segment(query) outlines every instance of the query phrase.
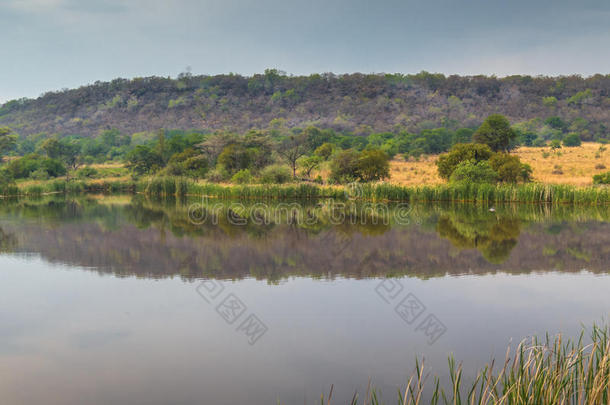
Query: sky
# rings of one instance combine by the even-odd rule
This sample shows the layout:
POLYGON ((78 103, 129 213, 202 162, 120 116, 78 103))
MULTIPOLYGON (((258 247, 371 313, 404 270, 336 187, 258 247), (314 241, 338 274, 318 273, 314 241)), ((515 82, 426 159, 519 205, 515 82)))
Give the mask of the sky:
POLYGON ((502 76, 513 74, 552 75, 610 73, 610 2, 606 0, 225 0, 0 0, 0 102, 23 97, 36 97, 47 91, 77 87, 98 81, 156 75, 174 77, 190 68, 193 74, 239 73, 246 75, 262 72, 267 68, 276 68, 295 75, 326 72, 343 73, 416 73, 423 70, 448 74, 484 74, 502 76))

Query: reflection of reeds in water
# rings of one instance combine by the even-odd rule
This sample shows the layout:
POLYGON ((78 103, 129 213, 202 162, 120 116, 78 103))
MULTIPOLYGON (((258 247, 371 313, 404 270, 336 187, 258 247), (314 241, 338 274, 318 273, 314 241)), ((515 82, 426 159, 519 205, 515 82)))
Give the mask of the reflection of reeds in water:
MULTIPOLYGON (((564 342, 561 336, 552 339, 547 335, 544 341, 533 338, 518 345, 514 354, 508 349, 504 362, 499 366, 493 361, 479 370, 472 383, 464 383, 464 371, 461 364, 457 364, 453 358, 449 357, 449 367, 450 383, 446 389, 442 387, 438 377, 429 378, 424 369, 424 364, 417 361, 415 371, 408 381, 406 388, 398 392, 398 403, 403 405, 444 404, 515 405, 528 405, 532 404, 549 405, 561 404, 572 405, 593 405, 610 403, 610 354, 609 327, 602 328, 594 326, 591 333, 591 343, 584 344, 584 333, 577 341, 569 340, 564 342)), ((361 403, 375 405, 382 403, 380 395, 376 390, 369 387, 361 402, 356 393, 350 403, 354 405, 361 403)))

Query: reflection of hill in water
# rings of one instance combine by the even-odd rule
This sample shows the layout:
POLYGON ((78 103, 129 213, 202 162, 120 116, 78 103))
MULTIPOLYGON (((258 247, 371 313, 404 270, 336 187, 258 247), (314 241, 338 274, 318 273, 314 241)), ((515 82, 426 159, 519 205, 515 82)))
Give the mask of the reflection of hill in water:
POLYGON ((254 277, 275 280, 290 276, 334 277, 365 277, 400 274, 429 277, 447 274, 484 273, 497 271, 522 272, 553 270, 572 272, 585 268, 595 272, 607 272, 610 259, 610 224, 606 221, 607 209, 585 212, 508 209, 493 213, 472 207, 461 208, 415 207, 411 213, 422 225, 389 225, 365 223, 356 225, 350 223, 334 226, 321 221, 314 226, 296 226, 281 221, 277 224, 233 226, 220 216, 217 224, 194 225, 189 220, 187 207, 176 203, 164 206, 137 199, 94 200, 22 202, 2 205, 0 209, 0 251, 37 253, 49 261, 93 268, 101 272, 127 276, 155 277, 180 276, 187 278, 207 277, 230 278, 254 277))

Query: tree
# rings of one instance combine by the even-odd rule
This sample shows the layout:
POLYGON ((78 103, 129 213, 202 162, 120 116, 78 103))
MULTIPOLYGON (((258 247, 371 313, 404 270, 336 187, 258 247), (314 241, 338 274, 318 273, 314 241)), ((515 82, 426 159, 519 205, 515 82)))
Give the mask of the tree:
POLYGON ((329 160, 328 159, 332 154, 334 149, 332 144, 327 142, 328 143, 324 143, 314 150, 315 155, 319 156, 325 160, 329 160))
POLYGON ((322 160, 321 156, 313 155, 311 156, 306 156, 302 157, 298 160, 298 164, 302 170, 302 174, 309 179, 311 176, 311 172, 319 167, 322 160))
POLYGON ((127 167, 137 175, 147 174, 155 171, 162 167, 163 161, 161 157, 155 149, 154 151, 151 147, 144 145, 137 145, 127 156, 127 167))
POLYGON ((489 146, 484 144, 455 144, 448 153, 440 155, 437 164, 439 176, 445 179, 449 179, 454 171, 460 163, 471 160, 478 162, 490 159, 493 153, 489 146))
POLYGON ((473 129, 469 128, 461 128, 457 130, 456 130, 454 134, 453 133, 452 142, 453 144, 462 143, 468 143, 472 141, 472 137, 475 131, 473 129))
POLYGON ((297 163, 298 159, 305 155, 308 152, 307 137, 305 133, 299 134, 290 134, 280 141, 278 148, 278 153, 286 159, 292 170, 294 179, 296 177, 297 163))
POLYGON ((64 139, 60 140, 56 138, 50 138, 42 143, 41 148, 47 155, 50 159, 57 159, 63 161, 69 169, 76 170, 81 164, 81 146, 77 142, 64 139))
POLYGON ((384 179, 390 177, 389 168, 390 157, 383 151, 375 148, 370 149, 366 149, 360 153, 358 160, 358 166, 357 175, 359 179, 366 182, 371 181, 375 181, 384 179))
POLYGON ((577 133, 572 133, 567 135, 563 141, 563 145, 567 147, 576 147, 581 146, 582 142, 580 137, 577 133))
POLYGON ((498 174, 493 169, 488 161, 482 161, 468 160, 460 163, 455 169, 451 175, 450 180, 453 183, 473 183, 477 184, 482 183, 495 183, 498 178, 498 174))
POLYGON ((223 167, 231 174, 233 174, 238 171, 249 167, 251 160, 248 150, 245 149, 243 145, 239 144, 232 144, 225 147, 220 155, 218 156, 217 163, 223 167))
POLYGON ((16 146, 16 141, 17 137, 12 134, 12 129, 5 127, 0 127, 0 162, 4 154, 12 149, 16 146))
POLYGON ((511 143, 516 137, 516 133, 510 126, 508 119, 502 115, 498 114, 493 114, 488 117, 474 134, 473 139, 474 142, 488 145, 494 152, 503 151, 508 151, 511 143))
POLYGON ((332 160, 330 166, 331 169, 330 180, 336 183, 344 183, 357 180, 358 176, 358 165, 359 153, 351 148, 347 150, 344 150, 336 154, 332 160))
POLYGON ((494 171, 498 174, 498 181, 515 183, 520 181, 527 182, 531 180, 532 169, 529 165, 521 163, 520 158, 516 156, 505 153, 496 153, 490 158, 489 162, 494 171))
POLYGON ((362 181, 366 182, 384 179, 389 177, 389 156, 381 150, 376 148, 370 148, 360 152, 351 149, 342 151, 337 154, 331 162, 331 173, 330 178, 333 182, 340 183, 344 183, 354 181, 362 181))

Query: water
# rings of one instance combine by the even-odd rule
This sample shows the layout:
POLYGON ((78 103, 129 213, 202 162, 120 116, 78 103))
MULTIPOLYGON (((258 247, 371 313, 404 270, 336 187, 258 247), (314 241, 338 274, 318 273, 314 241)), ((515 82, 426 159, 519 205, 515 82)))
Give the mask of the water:
POLYGON ((582 326, 606 320, 609 310, 610 211, 606 208, 578 209, 531 206, 486 208, 429 206, 393 207, 378 217, 365 209, 333 208, 324 203, 304 207, 296 216, 315 215, 316 221, 295 221, 295 214, 273 204, 263 214, 252 204, 205 202, 206 221, 191 208, 193 202, 152 202, 137 196, 5 201, 0 206, 0 390, 3 404, 171 404, 235 404, 314 403, 334 384, 335 403, 346 403, 357 390, 362 398, 370 379, 390 404, 413 370, 415 356, 425 357, 426 369, 445 378, 449 353, 464 362, 465 374, 495 357, 503 358, 507 345, 532 335, 559 332, 576 337, 582 326), (332 220, 335 211, 348 212, 340 221, 332 220), (410 312, 398 304, 409 296, 410 312))

